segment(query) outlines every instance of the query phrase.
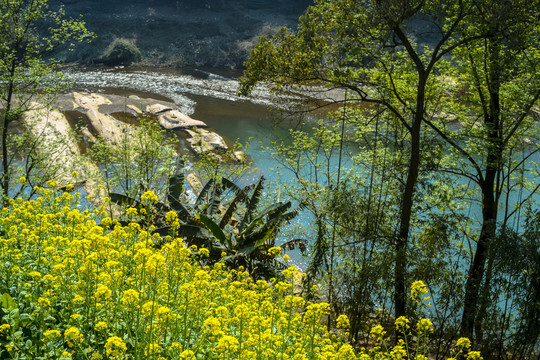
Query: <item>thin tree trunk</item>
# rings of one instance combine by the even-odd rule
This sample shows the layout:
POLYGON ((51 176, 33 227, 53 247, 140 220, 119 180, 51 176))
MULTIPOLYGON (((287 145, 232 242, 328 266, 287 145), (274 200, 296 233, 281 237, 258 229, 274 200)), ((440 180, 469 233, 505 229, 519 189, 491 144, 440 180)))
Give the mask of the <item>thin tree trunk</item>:
POLYGON ((10 176, 9 172, 8 143, 7 139, 8 131, 8 127, 12 119, 11 109, 12 109, 14 85, 15 63, 14 61, 10 69, 10 73, 7 96, 6 99, 6 104, 3 121, 2 122, 2 171, 3 169, 2 178, 2 205, 6 206, 9 193, 10 176))
POLYGON ((420 164, 420 145, 421 125, 423 120, 424 108, 426 78, 420 73, 417 94, 417 103, 412 126, 410 131, 411 139, 411 147, 408 172, 402 199, 400 218, 399 232, 395 247, 395 275, 394 292, 395 314, 396 318, 406 315, 406 284, 407 262, 407 251, 410 228, 410 223, 412 215, 412 210, 419 172, 420 164))
MULTIPOLYGON (((483 280, 485 265, 490 248, 496 233, 498 190, 496 180, 499 173, 502 154, 501 146, 502 140, 500 117, 500 76, 497 66, 499 62, 499 50, 497 45, 489 44, 489 65, 490 65, 488 82, 489 102, 489 113, 484 114, 484 125, 487 131, 487 154, 484 180, 480 182, 482 197, 482 225, 475 253, 465 287, 464 309, 462 314, 461 329, 462 335, 472 339, 475 325, 477 330, 477 336, 482 333, 482 318, 478 317, 478 303, 480 287, 483 280)), ((485 289, 489 294, 490 288, 485 289)))

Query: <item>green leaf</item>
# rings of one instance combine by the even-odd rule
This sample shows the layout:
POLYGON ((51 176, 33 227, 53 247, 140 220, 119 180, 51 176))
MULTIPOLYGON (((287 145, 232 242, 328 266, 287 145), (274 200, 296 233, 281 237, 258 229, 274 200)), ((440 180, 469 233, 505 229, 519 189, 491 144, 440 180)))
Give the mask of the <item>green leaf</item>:
POLYGON ((199 218, 201 221, 205 226, 216 238, 220 243, 229 247, 230 249, 230 242, 225 234, 218 224, 217 224, 210 218, 203 214, 199 214, 199 218))
POLYGON ((10 312, 16 309, 18 309, 18 305, 8 293, 4 293, 0 298, 0 306, 4 309, 10 312))

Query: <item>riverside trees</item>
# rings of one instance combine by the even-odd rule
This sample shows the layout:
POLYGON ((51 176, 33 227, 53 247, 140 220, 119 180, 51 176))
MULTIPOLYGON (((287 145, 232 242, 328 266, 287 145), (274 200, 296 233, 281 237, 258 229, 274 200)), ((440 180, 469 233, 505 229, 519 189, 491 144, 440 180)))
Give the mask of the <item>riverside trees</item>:
POLYGON ((57 72, 55 59, 47 58, 47 53, 60 46, 69 46, 92 37, 91 33, 87 31, 81 19, 70 19, 66 17, 62 8, 57 11, 50 11, 47 0, 0 0, 0 98, 2 102, 3 111, 0 116, 2 156, 2 168, 1 193, 3 200, 7 198, 12 181, 13 155, 10 151, 14 145, 14 134, 10 132, 10 128, 20 117, 23 113, 31 108, 31 102, 38 97, 47 97, 57 93, 66 87, 67 83, 61 73, 57 72))
POLYGON ((467 2, 433 2, 428 4, 422 1, 400 2, 392 1, 369 2, 365 1, 338 0, 334 1, 318 1, 315 7, 311 7, 301 19, 297 35, 283 30, 271 40, 264 38, 251 54, 246 68, 242 91, 247 94, 258 81, 269 80, 279 88, 293 87, 297 85, 319 85, 349 89, 355 96, 347 101, 360 101, 379 105, 395 117, 407 132, 410 142, 408 150, 408 171, 401 190, 398 232, 395 239, 394 295, 395 317, 404 316, 406 311, 406 295, 407 249, 409 241, 413 205, 422 158, 421 145, 423 118, 439 109, 431 100, 441 95, 442 81, 434 75, 447 65, 444 57, 461 44, 468 42, 468 38, 453 41, 454 37, 473 13, 471 4, 467 2), (408 27, 414 18, 434 28, 435 45, 428 49, 418 47, 413 38, 414 32, 408 27))
POLYGON ((422 198, 418 196, 419 179, 422 173, 430 174, 442 164, 453 163, 448 172, 459 173, 476 181, 481 189, 483 221, 476 243, 471 249, 474 258, 466 282, 461 332, 472 336, 471 325, 478 320, 476 298, 482 282, 486 255, 496 230, 498 200, 504 191, 512 191, 511 178, 524 163, 512 163, 512 156, 523 137, 533 129, 530 110, 538 100, 536 87, 538 71, 536 65, 538 34, 538 2, 500 1, 496 7, 487 1, 378 1, 329 0, 316 2, 301 19, 297 33, 282 30, 271 39, 262 38, 250 55, 242 81, 242 92, 248 94, 258 82, 268 81, 276 91, 340 88, 352 93, 345 101, 367 103, 369 110, 377 109, 388 118, 398 123, 405 134, 405 148, 406 170, 403 182, 396 186, 399 196, 399 208, 394 241, 394 304, 396 318, 406 313, 405 281, 407 277, 409 245, 415 237, 412 230, 422 198), (448 154, 428 150, 441 146, 452 149, 459 160, 441 159, 448 154), (454 139, 446 115, 452 113, 456 123, 461 140, 454 139), (501 110, 501 95, 508 94, 507 111, 501 110), (517 34, 528 40, 510 44, 517 34), (475 113, 484 119, 483 123, 474 122, 475 113), (511 86, 510 79, 519 80, 519 85, 511 86), (530 64, 525 67, 519 67, 524 60, 530 64), (475 129, 467 132, 467 122, 475 129))

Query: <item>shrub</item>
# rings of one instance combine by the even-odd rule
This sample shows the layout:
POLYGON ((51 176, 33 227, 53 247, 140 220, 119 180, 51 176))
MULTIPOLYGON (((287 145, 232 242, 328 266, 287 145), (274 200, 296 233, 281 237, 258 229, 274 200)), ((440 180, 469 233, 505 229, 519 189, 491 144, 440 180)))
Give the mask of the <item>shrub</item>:
POLYGON ((97 63, 101 63, 109 66, 128 65, 141 61, 142 55, 140 51, 136 45, 134 39, 116 38, 111 42, 105 50, 103 54, 100 58, 96 60, 97 63))

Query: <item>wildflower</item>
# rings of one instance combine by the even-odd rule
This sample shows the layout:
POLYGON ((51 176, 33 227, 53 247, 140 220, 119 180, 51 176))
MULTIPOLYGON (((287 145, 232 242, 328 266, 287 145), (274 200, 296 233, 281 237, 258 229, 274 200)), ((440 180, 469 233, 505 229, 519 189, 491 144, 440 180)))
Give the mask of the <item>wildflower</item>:
POLYGON ((97 353, 93 353, 90 358, 92 360, 102 360, 103 358, 103 356, 101 354, 97 353))
POLYGON ((467 360, 483 360, 483 358, 480 353, 479 351, 470 351, 467 355, 467 360))
POLYGON ((180 355, 180 359, 185 360, 191 360, 195 359, 195 355, 193 351, 189 350, 184 350, 180 355))
POLYGON ((414 281, 411 287, 411 299, 417 302, 420 302, 419 298, 420 294, 426 294, 428 291, 426 285, 422 282, 424 281, 414 281))
POLYGON ((128 217, 132 216, 136 216, 137 214, 137 209, 132 207, 128 207, 130 208, 126 209, 126 213, 128 217))
POLYGON ((0 335, 4 335, 7 336, 9 334, 11 327, 9 324, 4 324, 0 325, 0 335))
POLYGON ((218 318, 212 317, 208 317, 204 322, 204 326, 205 328, 204 333, 210 334, 213 335, 219 335, 220 333, 221 323, 218 318))
POLYGON ((106 355, 113 358, 122 357, 124 352, 127 350, 127 346, 121 338, 116 336, 112 336, 107 339, 105 346, 106 351, 106 355))
POLYGON ((432 332, 434 331, 432 327, 433 326, 432 322, 428 319, 421 319, 417 324, 417 330, 419 333, 423 333, 432 332))
POLYGON ((102 284, 98 284, 95 292, 94 295, 96 299, 96 301, 100 302, 101 301, 107 299, 111 296, 112 292, 107 286, 102 284))
POLYGON ((386 333, 381 325, 377 325, 372 328, 370 332, 371 336, 377 341, 383 341, 383 338, 386 333))
POLYGON ((141 197, 141 201, 150 204, 156 203, 158 202, 158 198, 153 191, 146 191, 141 197))
POLYGON ((50 300, 47 298, 43 297, 39 297, 37 300, 38 305, 42 308, 42 309, 47 307, 50 306, 50 300))
POLYGON ((65 331, 64 335, 64 339, 68 342, 68 347, 73 347, 75 343, 76 344, 81 343, 83 339, 83 335, 80 332, 76 327, 70 327, 65 331))
POLYGON ((281 247, 272 247, 268 250, 268 254, 271 256, 277 256, 281 255, 282 249, 281 247))
POLYGON ((172 211, 167 212, 165 216, 165 219, 166 223, 170 225, 171 224, 178 218, 178 216, 176 212, 171 210, 172 211))
POLYGON ((111 225, 112 225, 112 219, 110 217, 106 217, 102 219, 101 222, 102 225, 107 227, 111 225))
POLYGON ((356 355, 355 355, 353 347, 349 344, 344 344, 338 349, 337 359, 344 360, 352 360, 356 359, 356 355))
POLYGON ((43 337, 42 341, 46 343, 49 342, 53 341, 61 337, 61 332, 57 330, 48 330, 43 333, 43 337))
MULTIPOLYGON (((407 353, 406 349, 402 346, 400 345, 396 345, 390 352, 391 358, 397 360, 407 359, 407 353)), ((416 358, 419 360, 421 359, 416 358)))
POLYGON ((79 176, 79 172, 75 170, 73 171, 72 172, 72 176, 73 178, 77 178, 79 176))
POLYGON ((18 350, 17 346, 14 344, 9 344, 5 345, 6 350, 9 352, 16 350, 18 350))
POLYGON ((74 185, 70 184, 68 184, 67 186, 66 184, 65 190, 66 188, 66 192, 72 192, 74 189, 74 185))
POLYGON ((129 289, 123 292, 122 303, 125 306, 127 306, 135 304, 139 301, 139 294, 136 290, 132 289, 129 289))
POLYGON ((339 315, 336 321, 337 323, 336 325, 338 329, 348 329, 349 327, 349 320, 347 316, 345 315, 339 315))
POLYGON ((459 347, 469 349, 471 346, 471 342, 468 338, 462 337, 463 338, 459 338, 456 343, 456 347, 459 347))
POLYGON ((148 344, 146 347, 145 352, 145 356, 153 356, 157 355, 161 353, 161 348, 158 344, 154 343, 152 344, 148 344))
POLYGON ((409 328, 409 320, 404 316, 400 316, 402 317, 397 318, 395 322, 395 324, 396 330, 404 332, 409 328))
POLYGON ((208 249, 204 248, 200 248, 199 251, 199 255, 201 255, 203 257, 209 257, 210 253, 208 249))
POLYGON ((68 351, 63 351, 61 355, 61 357, 68 358, 72 358, 72 353, 68 351))
POLYGON ((223 353, 228 352, 226 353, 236 352, 238 349, 239 343, 237 339, 235 337, 227 335, 223 335, 220 339, 217 346, 216 347, 216 351, 220 353, 223 353))
POLYGON ((26 177, 22 176, 22 178, 21 176, 18 182, 23 185, 26 184, 27 181, 26 177))
POLYGON ((154 274, 159 270, 163 268, 166 260, 164 256, 163 255, 159 253, 154 253, 156 254, 151 255, 146 263, 145 268, 146 272, 150 274, 154 274))
POLYGON ((421 354, 420 354, 416 356, 415 359, 416 360, 428 360, 426 356, 421 354))
POLYGON ((95 330, 98 331, 103 331, 107 329, 108 327, 107 323, 103 321, 99 321, 94 327, 95 330))

